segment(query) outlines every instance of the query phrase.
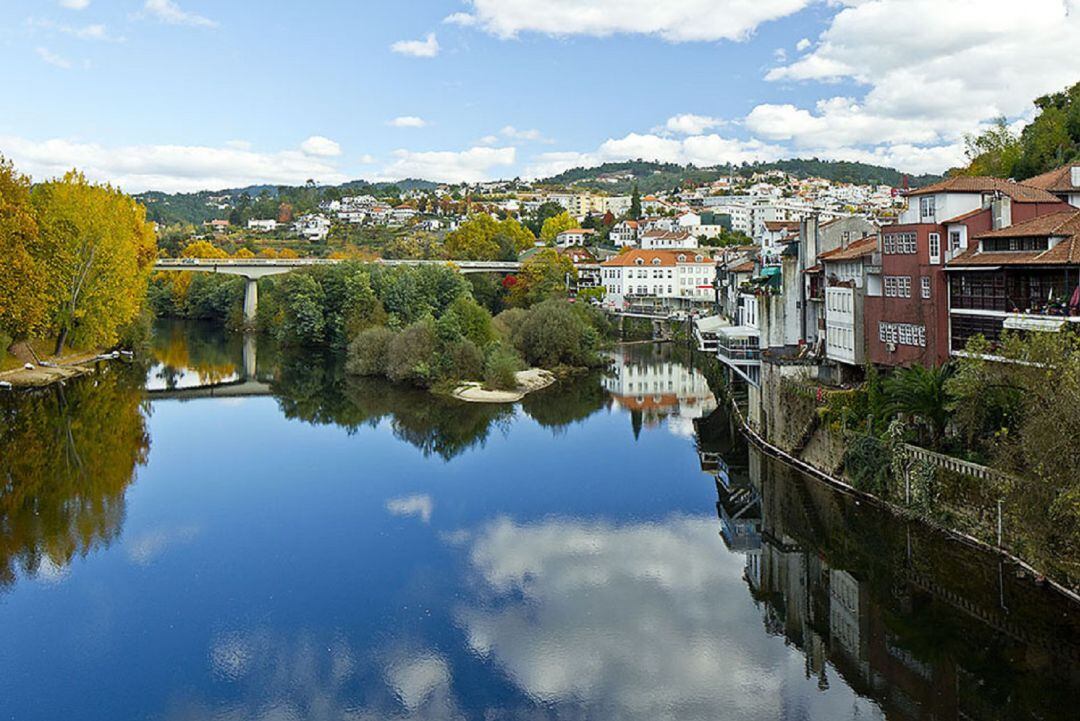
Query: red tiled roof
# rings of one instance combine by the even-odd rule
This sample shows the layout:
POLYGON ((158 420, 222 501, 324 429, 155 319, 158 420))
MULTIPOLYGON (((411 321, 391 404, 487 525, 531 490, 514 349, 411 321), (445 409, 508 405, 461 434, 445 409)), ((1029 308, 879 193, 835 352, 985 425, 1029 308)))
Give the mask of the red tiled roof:
POLYGON ((660 259, 659 266, 676 266, 679 256, 685 256, 685 263, 694 263, 697 255, 702 255, 701 263, 712 263, 711 259, 706 254, 684 250, 653 250, 633 249, 604 261, 601 265, 611 267, 638 266, 637 260, 641 258, 643 267, 653 266, 653 259, 660 259))
POLYGON ((766 221, 764 225, 766 229, 771 232, 775 232, 783 230, 797 230, 800 226, 800 221, 766 221))
POLYGON ((852 242, 845 248, 839 248, 819 254, 818 258, 822 261, 838 262, 858 259, 871 254, 877 249, 877 235, 871 235, 852 242))
POLYGON ((747 261, 729 269, 728 268, 729 272, 740 273, 753 272, 755 265, 755 261, 747 261))
POLYGON ((1043 251, 1004 251, 980 252, 978 243, 974 243, 963 253, 948 263, 949 267, 980 265, 990 266, 1007 265, 1080 264, 1080 210, 1072 210, 1042 216, 1002 229, 986 232, 974 237, 975 241, 998 238, 1047 237, 1064 237, 1055 246, 1043 251))
POLYGON ((1047 191, 1053 193, 1080 192, 1080 187, 1072 182, 1072 169, 1079 164, 1075 163, 1063 166, 1023 181, 1022 184, 1047 191))
POLYGON ((920 188, 909 191, 905 194, 910 197, 940 193, 984 193, 999 192, 1011 198, 1014 202, 1027 203, 1041 202, 1046 203, 1060 202, 1059 199, 1044 190, 1002 179, 982 176, 957 176, 920 188))

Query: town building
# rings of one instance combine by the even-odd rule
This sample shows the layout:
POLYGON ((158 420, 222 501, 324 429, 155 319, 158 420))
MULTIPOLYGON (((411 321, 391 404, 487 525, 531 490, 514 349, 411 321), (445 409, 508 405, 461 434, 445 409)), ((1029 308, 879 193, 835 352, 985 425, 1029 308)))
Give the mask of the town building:
POLYGON ((641 302, 662 305, 670 309, 703 306, 715 302, 715 264, 712 259, 698 251, 692 251, 631 249, 607 260, 600 264, 601 282, 606 292, 605 303, 620 309, 641 302))
POLYGON ((997 229, 974 234, 968 247, 947 262, 951 353, 962 354, 971 336, 981 335, 994 345, 1005 331, 1059 331, 1067 324, 1080 324, 1080 210, 1068 209, 997 229))
POLYGON ((331 221, 323 215, 317 214, 309 214, 301 217, 294 222, 294 229, 300 236, 309 241, 314 242, 319 242, 324 241, 328 237, 331 226, 331 221))
POLYGON ((275 231, 279 225, 278 221, 275 219, 250 219, 247 224, 247 229, 250 230, 263 233, 275 231))
POLYGON ((590 242, 595 234, 594 230, 590 229, 576 228, 559 233, 556 237, 555 242, 556 247, 561 248, 569 248, 575 246, 583 246, 590 242))
POLYGON ((944 363, 950 356, 948 286, 944 265, 968 249, 972 238, 991 230, 998 230, 1044 215, 1070 209, 1067 204, 1045 190, 995 178, 962 176, 951 178, 907 193, 909 204, 896 223, 882 228, 880 236, 881 266, 870 270, 880 276, 882 296, 866 296, 866 317, 867 359, 872 363, 888 366, 924 365, 932 366, 944 363))
POLYGON ((640 245, 643 250, 668 249, 697 249, 699 245, 698 239, 686 231, 673 231, 651 230, 640 235, 640 245))
POLYGON ((638 240, 638 229, 639 225, 637 221, 628 219, 616 223, 611 229, 609 233, 609 241, 616 247, 624 247, 636 245, 638 240))
POLYGON ((1060 167, 1041 175, 1025 180, 1022 184, 1044 190, 1075 207, 1080 208, 1080 163, 1060 167))

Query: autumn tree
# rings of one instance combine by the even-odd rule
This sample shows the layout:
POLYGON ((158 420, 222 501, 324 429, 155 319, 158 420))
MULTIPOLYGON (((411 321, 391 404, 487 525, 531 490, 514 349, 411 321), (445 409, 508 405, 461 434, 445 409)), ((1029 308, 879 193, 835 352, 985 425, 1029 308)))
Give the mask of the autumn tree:
POLYGON ((553 245, 558 235, 565 231, 574 229, 578 227, 578 223, 569 213, 564 211, 558 215, 551 217, 544 222, 541 232, 540 240, 547 245, 553 245))
POLYGON ((462 260, 479 260, 516 259, 518 253, 534 245, 535 239, 532 233, 516 220, 510 218, 498 221, 486 214, 478 214, 471 217, 458 228, 447 236, 444 247, 448 256, 453 259, 462 260))
POLYGON ((539 251, 523 263, 520 273, 516 277, 516 282, 509 286, 509 297, 512 304, 519 307, 529 306, 565 292, 568 283, 576 279, 578 273, 571 260, 553 249, 547 248, 539 251))
POLYGON ((48 271, 47 287, 50 298, 51 322, 57 333, 56 354, 70 341, 88 345, 108 345, 116 342, 119 329, 135 320, 142 308, 150 272, 157 253, 154 230, 146 220, 145 209, 131 198, 111 186, 90 183, 81 173, 71 171, 61 179, 38 185, 32 193, 32 201, 38 216, 41 236, 41 254, 48 271))
MULTIPOLYGON (((11 163, 0 157, 0 256, 3 260, 0 264, 0 333, 17 339, 43 331, 47 320, 48 295, 46 289, 44 265, 33 255, 39 232, 31 204, 30 179, 15 172, 11 163)), ((6 349, 0 345, 0 356, 6 349)))

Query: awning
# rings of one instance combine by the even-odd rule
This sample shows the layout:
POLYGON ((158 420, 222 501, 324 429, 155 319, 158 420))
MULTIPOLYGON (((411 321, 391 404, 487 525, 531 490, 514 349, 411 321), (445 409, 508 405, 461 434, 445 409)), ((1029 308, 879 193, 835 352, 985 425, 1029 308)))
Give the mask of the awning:
POLYGON ((755 326, 740 325, 738 326, 723 327, 718 329, 718 334, 730 339, 741 339, 756 338, 760 336, 759 329, 755 326))
POLYGON ((1064 327, 1066 320, 1062 318, 1022 316, 1008 316, 1003 323, 1004 328, 1010 330, 1017 330, 1043 332, 1059 332, 1064 327))
POLYGON ((730 327, 730 322, 721 316, 710 316, 697 319, 695 323, 697 330, 704 333, 715 333, 721 328, 726 327, 730 327))

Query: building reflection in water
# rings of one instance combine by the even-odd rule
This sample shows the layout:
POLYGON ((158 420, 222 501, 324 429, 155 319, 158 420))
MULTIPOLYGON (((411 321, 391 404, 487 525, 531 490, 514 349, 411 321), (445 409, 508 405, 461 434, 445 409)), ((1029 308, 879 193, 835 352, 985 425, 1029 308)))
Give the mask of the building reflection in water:
POLYGON ((665 421, 674 433, 688 437, 694 434, 693 422, 710 414, 717 408, 717 402, 703 373, 687 364, 688 358, 681 356, 678 349, 670 345, 624 346, 615 352, 613 370, 604 380, 604 387, 611 394, 616 405, 630 412, 636 437, 640 434, 641 426, 654 427, 665 421))
POLYGON ((890 719, 1074 719, 1080 692, 1080 614, 1070 600, 1022 575, 990 553, 952 541, 916 522, 898 519, 883 510, 801 475, 744 444, 735 444, 720 459, 703 454, 702 461, 715 471, 721 536, 729 550, 745 556, 744 578, 749 591, 760 604, 763 625, 771 633, 782 636, 804 654, 806 678, 816 678, 819 688, 827 689, 834 673, 859 694, 877 701, 890 719))

